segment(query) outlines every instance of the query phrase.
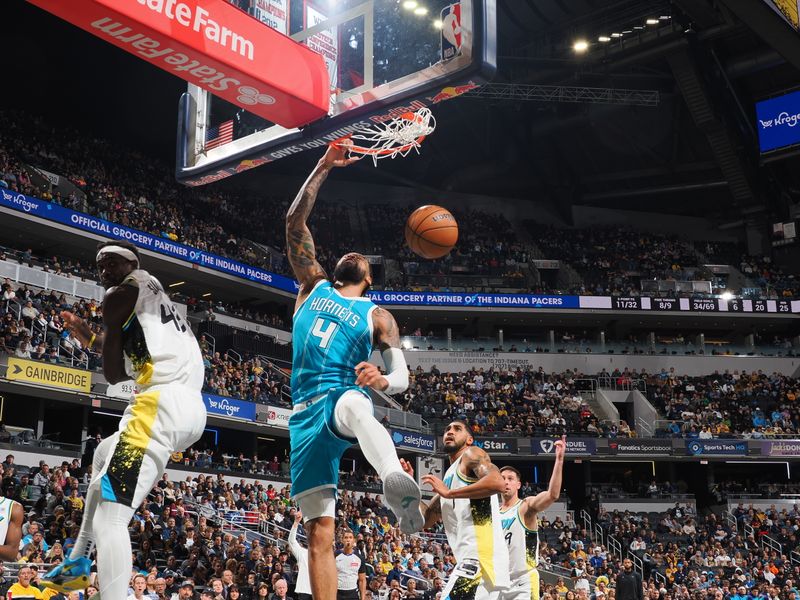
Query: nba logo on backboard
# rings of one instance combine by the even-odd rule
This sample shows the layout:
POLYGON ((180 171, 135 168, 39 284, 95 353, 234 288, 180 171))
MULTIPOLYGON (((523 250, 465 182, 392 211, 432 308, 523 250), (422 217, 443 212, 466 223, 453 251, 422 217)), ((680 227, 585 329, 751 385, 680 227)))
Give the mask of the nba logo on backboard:
POLYGON ((459 54, 461 50, 462 37, 461 22, 461 8, 460 3, 454 3, 444 8, 441 13, 442 32, 441 39, 441 59, 444 61, 451 59, 459 54))

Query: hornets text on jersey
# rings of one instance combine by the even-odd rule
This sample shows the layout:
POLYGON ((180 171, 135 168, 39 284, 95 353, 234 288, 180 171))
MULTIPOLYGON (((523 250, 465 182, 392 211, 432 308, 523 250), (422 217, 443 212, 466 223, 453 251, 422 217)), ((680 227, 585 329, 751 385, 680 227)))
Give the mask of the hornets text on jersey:
POLYGON ((367 297, 346 297, 340 294, 328 280, 320 280, 295 313, 292 338, 293 344, 293 364, 291 386, 294 405, 307 402, 333 388, 355 386, 356 376, 354 368, 358 363, 369 359, 373 346, 373 327, 372 314, 376 307, 367 297))

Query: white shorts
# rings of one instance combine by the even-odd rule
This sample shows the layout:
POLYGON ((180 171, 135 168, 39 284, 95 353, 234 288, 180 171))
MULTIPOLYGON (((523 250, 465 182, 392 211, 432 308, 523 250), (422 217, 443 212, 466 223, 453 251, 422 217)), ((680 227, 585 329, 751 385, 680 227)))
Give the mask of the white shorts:
POLYGON ((539 587, 539 574, 537 569, 532 569, 528 576, 512 580, 511 586, 507 589, 501 591, 500 596, 500 600, 539 600, 540 596, 539 587))
POLYGON ((478 560, 464 560, 453 569, 441 595, 441 600, 499 600, 502 589, 493 586, 490 582, 483 580, 478 560))
POLYGON ((171 454, 177 451, 183 451, 200 439, 206 424, 206 411, 200 391, 177 384, 153 386, 135 395, 123 414, 117 432, 102 442, 96 450, 103 462, 103 468, 93 475, 92 485, 99 483, 103 499, 137 508, 143 501, 164 472, 171 454))

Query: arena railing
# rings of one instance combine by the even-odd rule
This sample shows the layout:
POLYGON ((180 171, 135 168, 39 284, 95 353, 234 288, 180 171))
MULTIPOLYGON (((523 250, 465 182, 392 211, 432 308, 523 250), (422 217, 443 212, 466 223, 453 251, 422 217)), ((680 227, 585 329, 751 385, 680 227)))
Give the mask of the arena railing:
POLYGON ((611 535, 607 535, 606 539, 606 543, 610 552, 616 556, 617 556, 620 561, 623 560, 623 550, 621 542, 618 539, 611 535))
POLYGON ((74 297, 98 300, 102 300, 104 293, 104 289, 93 281, 85 281, 75 277, 69 277, 48 272, 42 269, 28 266, 6 260, 0 260, 0 278, 7 278, 19 283, 27 284, 50 291, 60 292, 74 297))
POLYGON ((790 562, 795 565, 800 565, 800 552, 794 550, 790 552, 790 562))

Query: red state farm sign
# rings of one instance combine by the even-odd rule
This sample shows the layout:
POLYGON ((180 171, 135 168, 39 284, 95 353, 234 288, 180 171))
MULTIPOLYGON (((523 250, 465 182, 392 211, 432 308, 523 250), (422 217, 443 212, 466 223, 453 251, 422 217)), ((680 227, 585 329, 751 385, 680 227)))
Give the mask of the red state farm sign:
POLYGON ((302 126, 326 116, 330 101, 327 69, 323 58, 305 46, 274 30, 222 0, 28 0, 33 4, 97 36, 242 108, 287 128, 302 126))

